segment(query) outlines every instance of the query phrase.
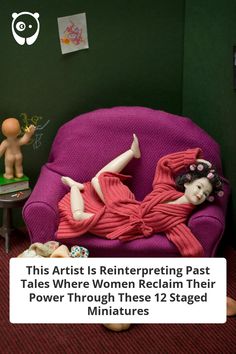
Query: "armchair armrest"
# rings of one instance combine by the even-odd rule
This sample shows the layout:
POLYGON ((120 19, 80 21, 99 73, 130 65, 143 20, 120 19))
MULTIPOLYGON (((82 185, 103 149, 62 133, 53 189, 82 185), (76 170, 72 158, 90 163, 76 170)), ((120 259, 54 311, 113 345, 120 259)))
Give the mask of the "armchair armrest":
POLYGON ((36 184, 30 197, 26 203, 23 209, 23 218, 27 227, 30 237, 32 243, 37 242, 41 242, 43 243, 55 239, 55 233, 57 229, 59 220, 58 203, 65 194, 67 190, 66 191, 66 186, 62 184, 60 175, 47 168, 47 166, 43 166, 40 175, 36 184))
POLYGON ((230 193, 230 189, 228 181, 224 180, 224 196, 221 198, 217 198, 217 201, 212 204, 207 204, 202 208, 194 213, 190 218, 188 222, 188 225, 192 232, 200 242, 204 248, 206 257, 211 257, 215 256, 216 251, 224 232, 225 226, 225 218, 227 210, 227 206, 230 193))

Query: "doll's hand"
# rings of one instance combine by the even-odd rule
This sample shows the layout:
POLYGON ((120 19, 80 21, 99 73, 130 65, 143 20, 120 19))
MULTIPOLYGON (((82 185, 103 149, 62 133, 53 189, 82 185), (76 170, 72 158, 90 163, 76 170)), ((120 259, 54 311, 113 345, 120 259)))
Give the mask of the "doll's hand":
POLYGON ((26 132, 30 134, 31 135, 33 135, 35 133, 36 127, 37 126, 31 125, 30 126, 26 128, 26 132))
POLYGON ((197 159, 196 162, 199 163, 204 163, 208 165, 210 169, 212 166, 212 165, 209 161, 202 159, 197 159))

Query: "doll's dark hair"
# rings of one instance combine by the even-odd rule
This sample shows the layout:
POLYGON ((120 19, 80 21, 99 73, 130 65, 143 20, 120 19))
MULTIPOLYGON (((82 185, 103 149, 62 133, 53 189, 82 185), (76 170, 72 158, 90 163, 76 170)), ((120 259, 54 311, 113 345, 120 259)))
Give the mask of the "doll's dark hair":
POLYGON ((177 188, 181 191, 185 190, 184 184, 188 182, 191 182, 200 178, 205 177, 206 177, 211 184, 212 186, 212 192, 210 196, 208 198, 209 202, 214 200, 214 194, 220 196, 218 197, 222 197, 224 193, 222 189, 223 184, 222 180, 214 167, 209 167, 209 165, 203 162, 198 162, 200 163, 193 164, 189 166, 189 170, 187 173, 180 175, 176 178, 176 184, 177 188))

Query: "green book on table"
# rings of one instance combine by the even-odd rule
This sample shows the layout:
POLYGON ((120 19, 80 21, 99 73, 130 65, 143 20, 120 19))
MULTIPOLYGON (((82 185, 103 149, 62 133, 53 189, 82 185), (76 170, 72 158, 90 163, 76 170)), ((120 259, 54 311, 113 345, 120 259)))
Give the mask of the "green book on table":
POLYGON ((3 174, 0 174, 0 194, 5 194, 20 191, 24 190, 29 189, 29 178, 26 176, 25 175, 21 178, 19 178, 7 179, 3 177, 3 174))

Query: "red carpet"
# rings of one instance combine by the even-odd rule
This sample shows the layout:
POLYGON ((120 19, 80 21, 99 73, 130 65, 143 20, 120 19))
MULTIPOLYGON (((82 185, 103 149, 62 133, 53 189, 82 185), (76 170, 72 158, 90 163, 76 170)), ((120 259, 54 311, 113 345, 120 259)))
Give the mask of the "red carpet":
MULTIPOLYGON (((15 325, 9 323, 8 284, 9 273, 8 272, 8 262, 10 258, 16 256, 28 247, 29 242, 25 235, 14 235, 11 239, 11 250, 9 256, 4 253, 4 240, 0 238, 0 306, 1 310, 0 317, 0 354, 14 354, 25 353, 29 354, 60 353, 66 354, 83 353, 87 354, 94 353, 117 353, 154 354, 161 353, 165 354, 178 353, 236 353, 236 317, 228 318, 227 323, 218 325, 180 325, 182 324, 166 325, 132 325, 128 331, 119 333, 111 332, 101 325, 75 324, 55 325, 35 324, 23 325, 19 324, 15 325)), ((225 254, 228 261, 228 294, 236 298, 236 251, 229 249, 225 254)))

